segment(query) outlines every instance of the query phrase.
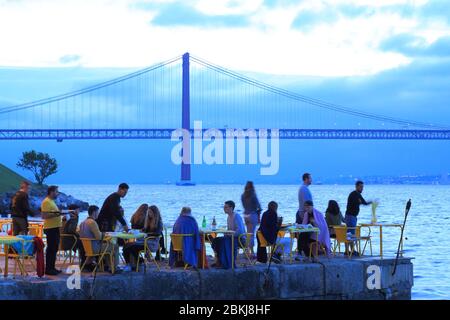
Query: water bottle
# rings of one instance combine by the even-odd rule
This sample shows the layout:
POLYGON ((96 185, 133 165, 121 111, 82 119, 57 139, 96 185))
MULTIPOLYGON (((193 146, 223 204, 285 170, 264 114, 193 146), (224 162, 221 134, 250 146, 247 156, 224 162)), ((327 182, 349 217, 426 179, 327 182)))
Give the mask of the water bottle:
POLYGON ((212 231, 215 231, 217 226, 216 220, 214 215, 211 227, 212 231))
POLYGON ((202 228, 202 229, 206 229, 207 224, 206 219, 205 215, 204 217, 203 215, 202 228))

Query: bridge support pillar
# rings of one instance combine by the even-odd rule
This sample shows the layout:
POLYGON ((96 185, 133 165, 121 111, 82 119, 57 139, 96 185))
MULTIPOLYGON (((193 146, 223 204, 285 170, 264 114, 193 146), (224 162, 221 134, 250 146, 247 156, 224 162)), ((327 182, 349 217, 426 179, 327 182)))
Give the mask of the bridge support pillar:
MULTIPOLYGON (((189 53, 185 53, 182 57, 182 128, 190 131, 190 58, 189 53)), ((190 163, 181 162, 181 180, 176 184, 185 186, 192 185, 196 185, 191 180, 191 167, 190 163)), ((190 147, 190 140, 186 145, 190 147)))

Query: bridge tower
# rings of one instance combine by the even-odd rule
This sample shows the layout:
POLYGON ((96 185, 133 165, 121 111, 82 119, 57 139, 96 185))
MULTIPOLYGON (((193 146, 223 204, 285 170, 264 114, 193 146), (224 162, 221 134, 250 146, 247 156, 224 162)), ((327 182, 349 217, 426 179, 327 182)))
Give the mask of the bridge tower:
MULTIPOLYGON (((187 51, 182 57, 182 128, 190 131, 190 56, 187 51)), ((182 186, 191 186, 196 184, 191 181, 191 167, 190 163, 181 162, 181 180, 176 184, 182 186)), ((190 140, 188 144, 190 148, 190 140)))

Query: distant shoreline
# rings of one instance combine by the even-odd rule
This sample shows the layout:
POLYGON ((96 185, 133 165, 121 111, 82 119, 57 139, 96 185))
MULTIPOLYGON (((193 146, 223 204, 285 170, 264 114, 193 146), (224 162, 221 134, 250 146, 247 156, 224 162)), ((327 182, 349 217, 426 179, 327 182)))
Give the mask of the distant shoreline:
MULTIPOLYGON (((450 186, 450 183, 372 183, 364 181, 366 185, 377 186, 450 186)), ((89 186, 109 186, 118 184, 116 183, 60 183, 57 185, 64 186, 76 185, 78 186, 82 185, 89 186)), ((220 182, 214 183, 210 182, 206 183, 202 183, 196 182, 195 186, 224 185, 244 185, 246 182, 234 182, 226 183, 220 182)), ((313 183, 312 186, 353 186, 355 183, 313 183)), ((300 183, 273 183, 259 182, 252 180, 257 185, 285 185, 287 186, 300 185, 300 183)), ((128 184, 133 185, 165 185, 169 186, 171 185, 176 186, 176 183, 138 183, 128 182, 128 184)))

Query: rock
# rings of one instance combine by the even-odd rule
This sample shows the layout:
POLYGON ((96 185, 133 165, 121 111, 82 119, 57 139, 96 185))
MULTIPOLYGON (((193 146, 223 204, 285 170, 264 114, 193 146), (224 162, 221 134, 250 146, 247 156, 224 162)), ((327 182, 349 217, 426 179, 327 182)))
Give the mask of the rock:
MULTIPOLYGON (((89 204, 81 200, 77 199, 70 195, 60 192, 58 197, 55 203, 62 209, 67 209, 68 206, 74 204, 78 205, 81 209, 81 211, 87 211, 89 204)), ((35 188, 33 187, 30 192, 29 200, 31 209, 36 212, 39 212, 41 203, 46 196, 46 186, 41 186, 43 187, 35 188)), ((4 216, 11 213, 10 206, 12 197, 14 196, 14 192, 6 192, 4 193, 0 193, 0 213, 4 216)))

